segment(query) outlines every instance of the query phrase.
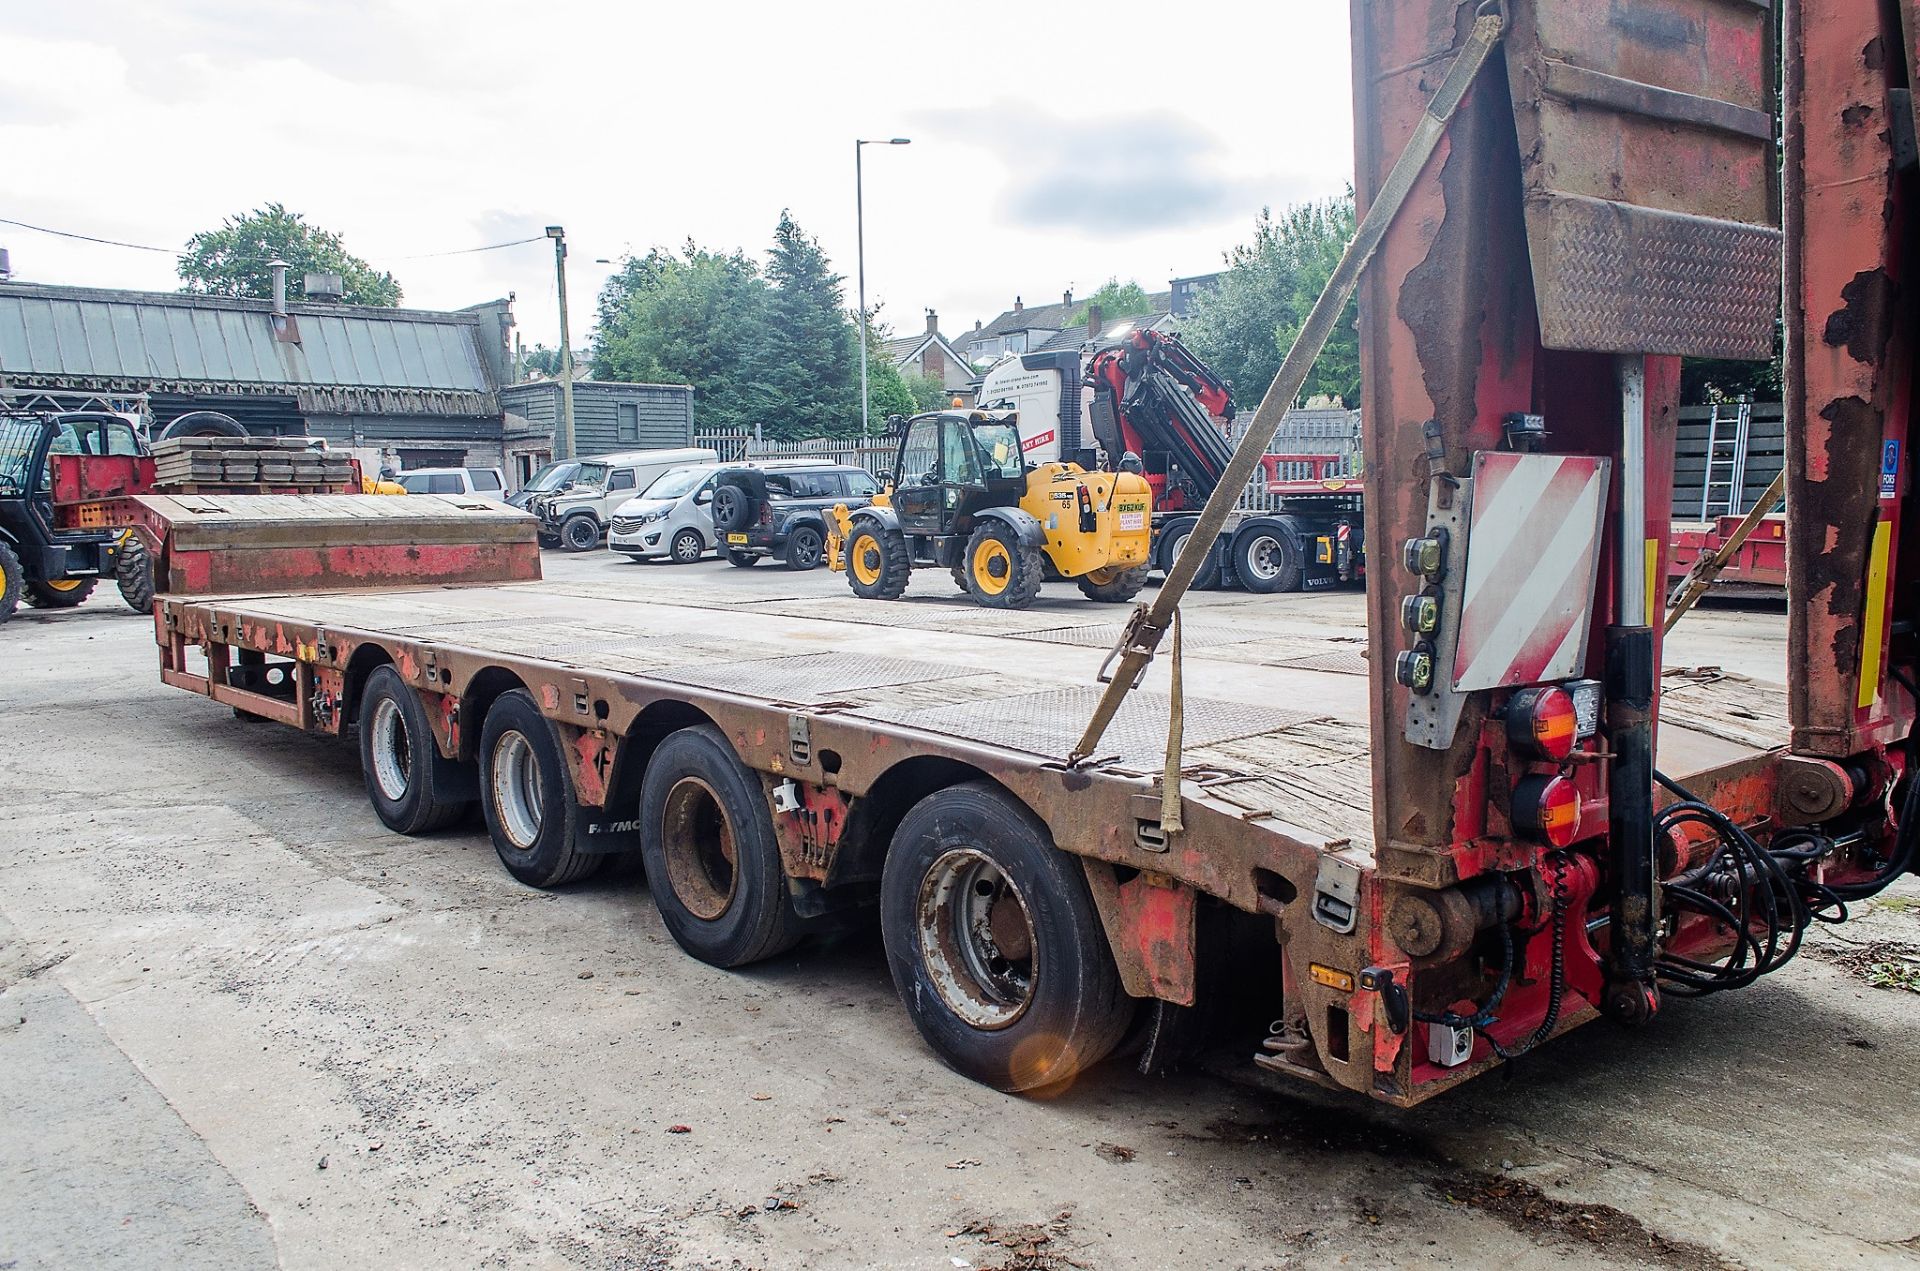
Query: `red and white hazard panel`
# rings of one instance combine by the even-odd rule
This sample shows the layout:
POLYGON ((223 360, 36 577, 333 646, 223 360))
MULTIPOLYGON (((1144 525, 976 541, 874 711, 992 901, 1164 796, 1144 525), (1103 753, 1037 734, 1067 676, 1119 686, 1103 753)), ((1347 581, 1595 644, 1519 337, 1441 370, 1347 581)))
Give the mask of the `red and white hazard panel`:
POLYGON ((1610 460, 1592 457, 1478 451, 1473 460, 1474 484, 1464 585, 1452 678, 1455 692, 1524 685, 1572 677, 1581 671, 1587 645, 1610 460))

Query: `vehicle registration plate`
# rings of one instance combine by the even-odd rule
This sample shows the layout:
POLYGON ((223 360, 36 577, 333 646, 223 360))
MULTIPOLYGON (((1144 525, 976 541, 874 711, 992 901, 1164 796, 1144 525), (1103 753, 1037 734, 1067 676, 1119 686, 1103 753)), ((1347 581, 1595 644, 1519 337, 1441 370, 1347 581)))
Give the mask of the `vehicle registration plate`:
POLYGON ((745 533, 729 533, 727 536, 727 542, 731 544, 746 544, 749 536, 745 533))

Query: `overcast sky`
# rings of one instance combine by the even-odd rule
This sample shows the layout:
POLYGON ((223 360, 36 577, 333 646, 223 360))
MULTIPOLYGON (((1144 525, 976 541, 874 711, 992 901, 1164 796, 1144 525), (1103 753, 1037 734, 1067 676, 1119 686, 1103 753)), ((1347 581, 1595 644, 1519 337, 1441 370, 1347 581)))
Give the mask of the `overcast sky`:
MULTIPOLYGON (((584 345, 605 258, 686 241, 762 255, 783 206, 820 239, 855 294, 854 138, 908 136, 912 145, 866 150, 868 295, 900 331, 918 329, 931 306, 952 338, 1012 304, 1055 302, 1069 285, 1082 297, 1113 274, 1162 289, 1169 277, 1218 269, 1224 249, 1246 239, 1260 208, 1340 192, 1351 178, 1351 127, 1346 0, 1281 0, 1277 3, 943 5, 495 3, 491 0, 251 0, 67 0, 11 8, 0 97, 0 152, 7 156, 0 217, 172 249, 224 217, 276 199, 344 237, 349 249, 400 278, 408 305, 454 308, 511 292, 527 343, 556 340, 551 253, 545 243, 444 259, 404 259, 568 228, 575 344, 584 345)), ((177 286, 170 256, 77 243, 0 225, 19 279, 161 290, 177 286)))

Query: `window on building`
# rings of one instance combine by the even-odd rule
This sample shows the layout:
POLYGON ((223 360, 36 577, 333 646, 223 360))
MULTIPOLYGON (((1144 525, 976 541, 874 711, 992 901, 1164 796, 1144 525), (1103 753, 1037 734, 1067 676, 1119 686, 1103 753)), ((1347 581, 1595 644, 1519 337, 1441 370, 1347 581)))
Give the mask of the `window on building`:
POLYGON ((617 439, 623 442, 634 442, 639 440, 639 417, 637 403, 619 403, 617 407, 617 439))

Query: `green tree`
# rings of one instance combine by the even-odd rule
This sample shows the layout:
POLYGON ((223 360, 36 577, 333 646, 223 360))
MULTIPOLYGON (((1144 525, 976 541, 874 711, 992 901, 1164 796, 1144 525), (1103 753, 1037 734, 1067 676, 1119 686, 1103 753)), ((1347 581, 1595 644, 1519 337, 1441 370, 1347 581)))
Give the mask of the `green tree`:
MULTIPOLYGON (((894 414, 909 416, 916 413, 916 399, 906 377, 885 352, 885 345, 892 337, 892 332, 875 320, 878 305, 869 311, 868 334, 868 410, 873 432, 879 435, 887 417, 894 414)), ((857 430, 860 421, 856 419, 853 426, 857 430)))
POLYGON ((695 409, 702 428, 750 430, 768 418, 772 401, 758 373, 768 322, 769 289, 754 262, 737 252, 725 255, 701 249, 689 240, 680 254, 650 251, 644 269, 622 269, 600 294, 601 317, 590 356, 594 378, 691 384, 695 390, 695 409))
POLYGON ((952 401, 952 395, 941 377, 923 374, 906 377, 907 386, 914 399, 914 413, 947 409, 952 401))
POLYGON ((1148 294, 1137 281, 1131 279, 1122 284, 1116 277, 1112 277, 1095 292, 1086 298, 1069 320, 1069 324, 1081 324, 1087 322, 1091 306, 1097 305, 1101 309, 1103 323, 1110 323, 1120 319, 1148 314, 1154 311, 1154 306, 1148 294))
POLYGON ((338 235, 308 223, 302 214, 290 212, 280 203, 270 203, 254 211, 228 218, 220 228, 192 235, 176 268, 185 292, 266 299, 271 297, 270 261, 283 260, 290 266, 291 287, 298 288, 306 272, 341 274, 344 282, 344 299, 348 304, 398 306, 403 292, 393 276, 348 253, 338 235))
MULTIPOLYGON (((537 344, 525 350, 522 357, 523 372, 530 378, 554 379, 559 377, 561 370, 561 351, 558 347, 537 344)), ((577 349, 574 355, 576 367, 586 365, 590 356, 577 349)))
POLYGON ((772 286, 758 380, 769 410, 768 434, 785 439, 843 436, 859 433, 858 328, 844 306, 841 276, 833 273, 823 249, 796 222, 789 211, 783 210, 769 253, 767 277, 772 286))
MULTIPOLYGON (((1234 247, 1225 255, 1228 267, 1216 285, 1198 297, 1194 311, 1182 324, 1182 336, 1234 389, 1244 408, 1251 409, 1266 390, 1354 232, 1356 221, 1352 190, 1342 197, 1291 206, 1276 220, 1269 209, 1262 209, 1252 242, 1234 247)), ((1302 388, 1301 400, 1321 394, 1335 395, 1351 405, 1359 402, 1360 382, 1357 306, 1350 303, 1302 388)))

